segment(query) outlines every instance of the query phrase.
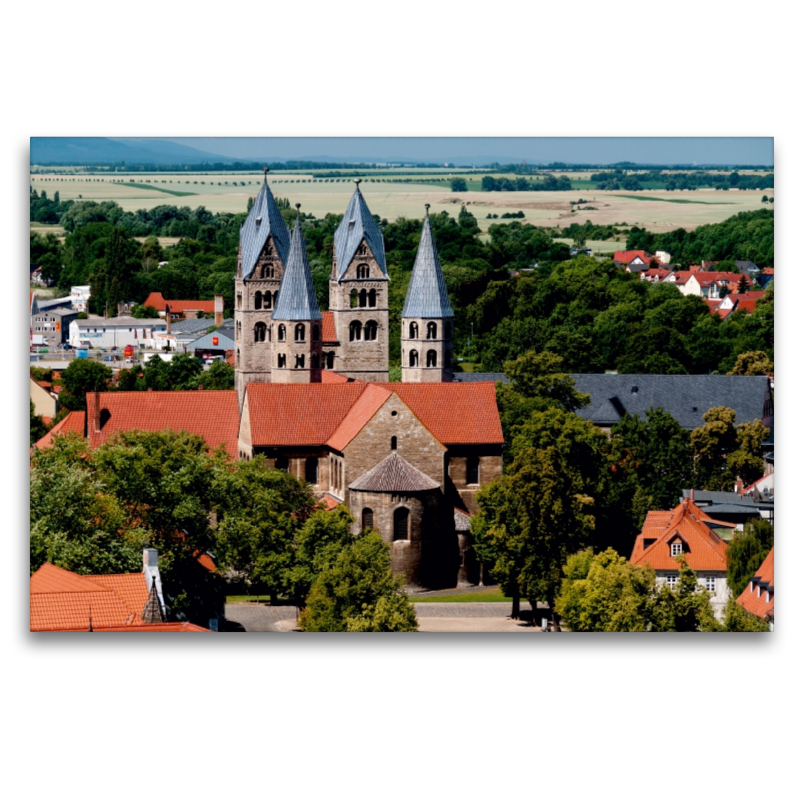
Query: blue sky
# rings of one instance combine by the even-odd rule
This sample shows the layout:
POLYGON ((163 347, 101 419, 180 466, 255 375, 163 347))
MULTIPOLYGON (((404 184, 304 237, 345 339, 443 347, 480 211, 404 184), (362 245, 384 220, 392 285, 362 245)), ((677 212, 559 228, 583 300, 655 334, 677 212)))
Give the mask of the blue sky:
POLYGON ((772 137, 370 137, 163 137, 188 146, 230 157, 260 159, 309 159, 324 158, 387 161, 419 161, 467 163, 483 163, 494 160, 513 162, 525 159, 529 162, 612 163, 622 161, 659 164, 749 164, 770 165, 774 163, 772 137))

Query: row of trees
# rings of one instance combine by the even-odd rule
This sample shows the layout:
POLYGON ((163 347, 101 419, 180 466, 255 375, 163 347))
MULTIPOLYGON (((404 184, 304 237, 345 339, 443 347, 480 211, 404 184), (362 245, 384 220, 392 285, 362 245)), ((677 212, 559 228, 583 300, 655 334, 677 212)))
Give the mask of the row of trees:
POLYGON ((733 188, 744 190, 760 190, 774 187, 774 173, 743 175, 735 170, 729 173, 711 173, 703 171, 679 172, 656 170, 631 172, 623 169, 617 169, 612 171, 599 172, 591 175, 591 180, 599 190, 626 190, 665 189, 669 191, 680 190, 694 190, 705 187, 726 190, 733 188))
POLYGON ((209 453, 203 438, 186 433, 134 431, 120 434, 93 451, 77 436, 56 437, 53 447, 33 452, 31 464, 31 573, 46 561, 83 575, 139 571, 142 547, 156 547, 169 619, 188 619, 204 625, 209 618, 222 617, 229 580, 252 591, 287 599, 302 608, 301 623, 306 630, 416 631, 416 617, 399 581, 391 575, 388 547, 373 530, 354 539, 350 533, 352 518, 343 506, 331 512, 320 509, 309 487, 284 471, 269 468, 263 458, 230 463, 222 449, 209 453), (219 569, 211 572, 198 561, 198 556, 211 552, 219 569))
POLYGON ((627 416, 611 429, 610 437, 574 413, 586 404, 588 397, 576 391, 573 379, 561 371, 559 359, 552 354, 530 352, 504 366, 512 383, 498 386, 498 400, 506 445, 503 476, 482 489, 477 498, 481 509, 472 520, 472 533, 478 559, 489 568, 509 597, 546 601, 554 609, 568 557, 591 545, 596 552, 610 547, 623 556, 630 553, 648 510, 674 508, 684 488, 731 490, 737 474, 748 483, 762 474, 761 444, 769 433, 760 421, 744 422, 737 426, 733 410, 713 407, 704 417, 705 424, 690 434, 662 409, 651 409, 644 420, 627 416))
POLYGON ((530 179, 520 177, 516 178, 496 177, 487 175, 482 178, 481 185, 482 191, 490 192, 503 191, 569 191, 573 188, 570 179, 564 175, 558 177, 551 175, 544 175, 538 178, 530 179))

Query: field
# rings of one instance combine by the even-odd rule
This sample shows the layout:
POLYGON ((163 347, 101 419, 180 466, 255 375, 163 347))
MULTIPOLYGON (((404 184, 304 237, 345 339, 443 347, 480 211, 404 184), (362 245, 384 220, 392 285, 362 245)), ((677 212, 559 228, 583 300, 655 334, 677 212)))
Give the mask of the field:
MULTIPOLYGON (((452 215, 457 214, 462 203, 467 204, 484 232, 493 224, 502 224, 510 220, 487 219, 487 215, 523 211, 527 222, 544 226, 563 226, 590 220, 596 224, 640 225, 657 232, 721 221, 739 212, 762 208, 762 195, 774 196, 773 190, 755 191, 722 191, 706 190, 670 192, 654 190, 633 193, 600 191, 584 188, 566 192, 480 192, 478 179, 465 175, 470 191, 455 194, 449 190, 449 177, 459 173, 455 170, 415 170, 403 168, 397 171, 413 175, 397 175, 379 169, 363 179, 361 188, 373 212, 392 221, 400 217, 421 218, 426 203, 430 203, 432 212, 446 211, 452 215), (577 212, 569 203, 585 200, 577 212), (436 178, 446 178, 444 183, 434 183, 436 178)), ((209 211, 237 213, 246 211, 248 198, 256 194, 262 180, 261 174, 205 173, 137 173, 134 178, 84 174, 66 175, 55 172, 31 175, 31 186, 39 192, 45 190, 50 198, 58 190, 61 199, 112 200, 130 211, 167 204, 192 207, 205 206, 209 211)), ((272 173, 270 183, 275 195, 302 204, 303 211, 321 217, 328 213, 343 213, 353 191, 352 178, 315 179, 309 174, 272 173)), ((571 178, 588 178, 590 174, 570 173, 571 178)))

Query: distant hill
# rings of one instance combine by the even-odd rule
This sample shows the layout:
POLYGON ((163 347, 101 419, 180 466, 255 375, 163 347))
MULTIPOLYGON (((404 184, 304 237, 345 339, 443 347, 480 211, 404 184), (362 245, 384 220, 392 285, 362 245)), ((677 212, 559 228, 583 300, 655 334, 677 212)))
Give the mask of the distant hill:
POLYGON ((204 162, 231 163, 235 160, 228 157, 206 152, 177 143, 158 139, 115 139, 100 137, 31 137, 30 165, 129 164, 133 165, 150 164, 195 164, 204 162))

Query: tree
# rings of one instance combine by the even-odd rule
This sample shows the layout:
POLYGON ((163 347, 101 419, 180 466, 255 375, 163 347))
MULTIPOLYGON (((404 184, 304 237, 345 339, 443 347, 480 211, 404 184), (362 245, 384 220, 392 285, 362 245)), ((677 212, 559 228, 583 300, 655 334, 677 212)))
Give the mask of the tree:
POLYGON ((389 547, 376 532, 367 530, 341 549, 332 564, 325 567, 313 583, 305 609, 300 613, 300 624, 304 631, 409 632, 418 630, 414 609, 403 589, 403 580, 392 575, 389 547))
POLYGON ((729 544, 726 552, 727 566, 727 585, 734 598, 739 596, 747 587, 751 579, 756 573, 774 545, 774 529, 768 520, 758 519, 745 522, 744 531, 733 538, 729 544))
POLYGON ((197 381, 203 374, 203 367, 199 360, 194 356, 187 353, 181 353, 174 355, 169 364, 169 376, 171 387, 176 390, 183 390, 195 388, 197 385, 197 381))
POLYGON ((47 431, 47 428, 41 416, 36 415, 32 399, 30 402, 30 444, 31 446, 45 435, 47 431))
POLYGON ((652 608, 652 622, 649 630, 656 632, 691 632, 700 631, 711 632, 720 630, 720 626, 714 616, 709 593, 703 588, 698 588, 696 574, 686 563, 685 556, 676 559, 680 565, 677 586, 673 589, 664 583, 656 594, 652 608))
POLYGON ((464 192, 468 191, 466 180, 463 178, 453 178, 451 181, 451 192, 464 192))
POLYGON ((737 445, 736 450, 727 455, 726 462, 731 474, 741 479, 748 486, 764 474, 764 465, 762 451, 762 442, 769 437, 769 431, 759 419, 749 423, 743 423, 737 426, 736 431, 737 445))
POLYGON ((141 304, 137 304, 132 308, 131 314, 134 318, 141 319, 152 319, 160 317, 158 310, 151 306, 146 306, 141 304))
POLYGON ((594 557, 590 549, 570 556, 566 562, 560 594, 556 601, 556 609, 569 631, 617 632, 624 631, 647 631, 650 624, 650 609, 655 586, 655 574, 653 570, 629 564, 627 560, 610 548, 594 557))
POLYGON ((574 415, 557 408, 534 412, 513 440, 507 472, 484 488, 478 494, 480 525, 484 526, 486 541, 497 555, 491 570, 506 594, 516 600, 511 614, 518 613, 518 599, 525 596, 532 604, 543 599, 553 609, 560 586, 562 568, 568 556, 587 546, 595 526, 593 507, 605 488, 605 455, 606 437, 600 429, 574 415))
POLYGON ((63 389, 59 397, 59 402, 61 406, 70 410, 86 410, 86 401, 85 397, 87 392, 100 392, 108 389, 112 373, 110 369, 102 364, 88 359, 74 359, 61 374, 61 378, 63 389))
POLYGON ((767 355, 764 351, 751 351, 738 354, 733 370, 727 373, 729 375, 771 375, 774 371, 774 365, 767 355))
POLYGON ((709 490, 728 491, 732 489, 734 477, 728 469, 726 456, 736 450, 737 440, 735 426, 736 412, 726 407, 713 407, 703 415, 704 425, 692 431, 690 438, 694 457, 694 485, 698 488, 709 490))
POLYGON ((233 389, 235 385, 235 370, 231 365, 224 361, 214 361, 208 369, 201 372, 187 384, 185 388, 197 389, 201 384, 205 390, 222 390, 233 389))
POLYGON ((722 630, 726 632, 769 632, 769 624, 766 619, 763 619, 749 612, 736 602, 736 597, 732 596, 728 601, 725 609, 722 630))

